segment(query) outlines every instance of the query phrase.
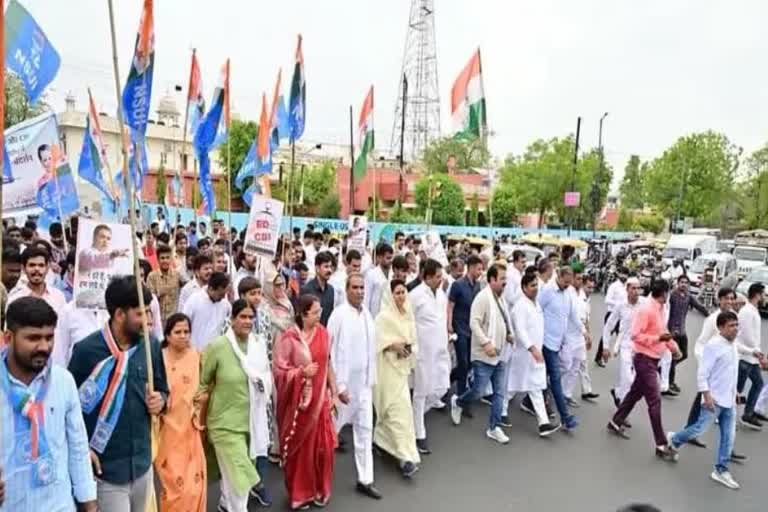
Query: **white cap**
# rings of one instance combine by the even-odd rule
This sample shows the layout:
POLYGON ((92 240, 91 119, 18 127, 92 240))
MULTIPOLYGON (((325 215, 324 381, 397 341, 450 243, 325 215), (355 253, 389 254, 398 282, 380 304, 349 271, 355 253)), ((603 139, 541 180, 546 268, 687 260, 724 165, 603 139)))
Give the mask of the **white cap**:
POLYGON ((626 280, 626 285, 629 285, 640 286, 640 282, 638 278, 634 277, 631 277, 626 280))

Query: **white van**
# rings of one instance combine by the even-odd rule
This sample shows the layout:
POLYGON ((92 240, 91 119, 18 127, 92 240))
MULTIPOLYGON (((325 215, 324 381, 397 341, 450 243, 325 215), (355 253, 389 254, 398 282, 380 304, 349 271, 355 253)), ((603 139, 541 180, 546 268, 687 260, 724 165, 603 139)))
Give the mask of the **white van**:
POLYGON ((668 241, 663 253, 663 260, 665 264, 671 265, 674 259, 681 259, 684 261, 686 268, 690 267, 695 259, 702 255, 716 253, 717 251, 717 240, 715 236, 705 235, 684 234, 682 235, 672 235, 668 241))

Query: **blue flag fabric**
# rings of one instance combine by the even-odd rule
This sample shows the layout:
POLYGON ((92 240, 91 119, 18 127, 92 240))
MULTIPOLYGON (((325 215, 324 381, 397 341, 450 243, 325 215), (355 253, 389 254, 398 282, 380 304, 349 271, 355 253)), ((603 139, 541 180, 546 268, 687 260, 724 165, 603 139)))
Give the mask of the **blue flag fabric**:
POLYGON ((11 0, 5 14, 5 43, 6 49, 5 58, 6 66, 18 75, 24 85, 31 103, 35 103, 45 89, 55 77, 59 69, 61 62, 60 56, 47 39, 43 31, 26 9, 15 0, 11 0))
POLYGON ((7 149, 7 145, 4 145, 3 158, 3 183, 9 183, 14 181, 11 164, 7 149))
POLYGON ((235 179, 235 185, 242 190, 245 185, 245 180, 249 177, 253 177, 256 167, 256 142, 254 141, 251 145, 240 169, 235 179))
POLYGON ((87 119, 86 129, 84 133, 84 137, 78 167, 78 174, 81 178, 90 183, 106 196, 112 197, 103 175, 101 167, 101 159, 96 145, 92 138, 87 119))
POLYGON ((260 188, 255 181, 243 192, 242 197, 243 200, 250 209, 252 202, 253 196, 260 193, 260 188))
POLYGON ((279 98, 277 113, 277 124, 278 138, 281 140, 289 138, 290 134, 290 123, 289 119, 288 112, 285 106, 285 102, 282 94, 279 98))
POLYGON ((193 137, 193 144, 200 166, 200 187, 201 195, 205 203, 205 211, 211 216, 215 210, 215 198, 210 173, 210 160, 209 153, 220 135, 220 127, 224 113, 225 96, 223 87, 219 87, 214 94, 214 98, 210 109, 205 115, 193 137))
POLYGON ((215 197, 211 180, 210 171, 210 158, 207 151, 198 155, 198 158, 200 166, 200 192, 205 205, 205 212, 209 215, 213 215, 216 207, 215 197))
POLYGON ((36 200, 37 204, 43 211, 40 226, 45 227, 58 218, 61 223, 64 219, 59 219, 59 208, 63 217, 78 210, 79 206, 78 196, 76 187, 69 164, 64 164, 59 166, 56 172, 57 176, 41 180, 37 191, 36 200))
POLYGON ((154 29, 152 0, 144 0, 144 6, 136 41, 134 55, 131 61, 131 66, 122 96, 122 105, 126 122, 131 130, 131 139, 137 141, 143 138, 145 133, 149 115, 152 89, 154 60, 154 29))
POLYGON ((302 38, 299 34, 296 52, 294 71, 291 84, 288 117, 289 117, 290 133, 289 137, 291 141, 296 141, 302 136, 305 128, 306 108, 306 85, 304 72, 302 46, 302 38))

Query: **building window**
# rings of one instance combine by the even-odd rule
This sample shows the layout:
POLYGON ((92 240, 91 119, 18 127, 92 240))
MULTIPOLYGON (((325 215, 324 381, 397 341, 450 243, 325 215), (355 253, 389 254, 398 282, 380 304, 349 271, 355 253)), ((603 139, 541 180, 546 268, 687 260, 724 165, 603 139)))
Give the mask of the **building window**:
POLYGON ((161 156, 160 161, 160 165, 162 166, 166 166, 168 158, 167 157, 167 153, 163 152, 162 152, 160 156, 161 156))

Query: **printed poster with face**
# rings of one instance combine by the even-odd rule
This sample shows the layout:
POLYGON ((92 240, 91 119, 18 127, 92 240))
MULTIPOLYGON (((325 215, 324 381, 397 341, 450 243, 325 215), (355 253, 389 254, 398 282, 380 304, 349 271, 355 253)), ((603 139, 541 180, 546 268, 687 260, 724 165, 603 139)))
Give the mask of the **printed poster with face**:
POLYGON ((347 250, 353 249, 357 251, 364 255, 366 248, 367 233, 368 223, 367 218, 364 216, 350 215, 348 223, 348 231, 347 250))
POLYGON ((264 196, 260 195, 253 197, 244 245, 244 250, 247 254, 251 254, 272 259, 276 252, 283 211, 283 202, 264 196))
POLYGON ((74 293, 76 307, 80 309, 99 310, 106 310, 105 297, 105 292, 110 280, 114 277, 133 274, 133 256, 130 225, 105 223, 80 217, 78 227, 77 249, 75 266, 74 293))
POLYGON ((448 259, 439 234, 437 231, 431 231, 422 235, 422 244, 421 248, 426 254, 428 258, 436 260, 446 268, 448 264, 448 259))

